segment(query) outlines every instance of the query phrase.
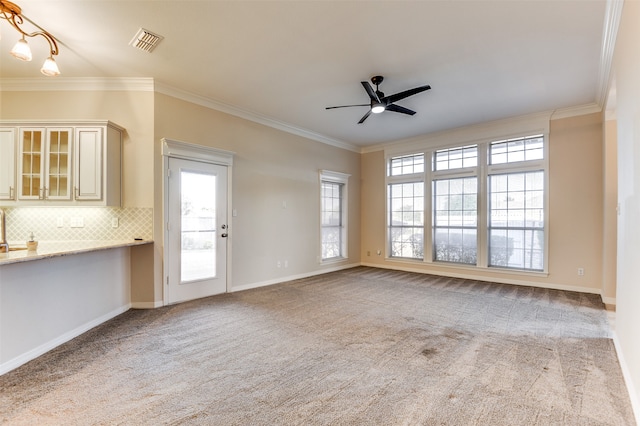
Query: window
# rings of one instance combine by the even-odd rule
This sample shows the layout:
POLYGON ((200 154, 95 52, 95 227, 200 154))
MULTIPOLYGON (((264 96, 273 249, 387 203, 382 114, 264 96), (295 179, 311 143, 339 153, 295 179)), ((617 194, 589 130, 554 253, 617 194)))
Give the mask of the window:
POLYGON ((544 158, 544 139, 542 135, 531 136, 531 137, 511 139, 491 143, 490 164, 496 164, 511 163, 523 161, 539 160, 544 158))
POLYGON ((398 176, 424 172, 424 154, 417 154, 415 155, 410 155, 392 158, 389 162, 389 167, 388 176, 398 176))
POLYGON ((388 248, 390 257, 406 258, 431 262, 455 263, 483 267, 510 268, 528 271, 544 271, 546 267, 546 230, 545 226, 546 182, 545 135, 529 136, 390 157, 387 161, 387 182, 388 248), (425 169, 425 159, 429 159, 431 167, 425 169), (432 220, 425 222, 425 214, 429 214, 432 220))
POLYGON ((404 183, 390 184, 388 188, 390 210, 389 219, 389 236, 390 256, 420 259, 424 257, 424 182, 413 182, 411 183, 404 183))
POLYGON ((477 145, 474 145, 451 149, 447 149, 436 151, 434 158, 434 165, 433 170, 437 171, 457 169, 477 166, 477 145))
POLYGON ((434 181, 433 187, 434 235, 433 243, 434 251, 434 260, 472 264, 476 265, 477 259, 477 177, 446 179, 434 181))
POLYGON ((322 261, 335 260, 346 257, 347 238, 346 227, 346 193, 347 181, 349 176, 338 172, 320 171, 320 199, 321 256, 322 261))
POLYGON ((433 260, 440 261, 470 264, 476 265, 477 261, 477 205, 478 189, 477 180, 478 148, 477 144, 468 146, 438 150, 433 155, 432 167, 433 173, 432 193, 433 201, 433 260))
POLYGON ((425 158, 424 154, 414 154, 390 158, 388 163, 389 165, 387 173, 389 182, 387 187, 388 205, 388 244, 389 256, 416 259, 424 259, 424 214, 425 210, 424 201, 425 191, 424 184, 425 158))
POLYGON ((539 171, 493 175, 489 177, 491 195, 489 221, 489 266, 495 266, 535 270, 543 270, 544 252, 544 171, 539 171))

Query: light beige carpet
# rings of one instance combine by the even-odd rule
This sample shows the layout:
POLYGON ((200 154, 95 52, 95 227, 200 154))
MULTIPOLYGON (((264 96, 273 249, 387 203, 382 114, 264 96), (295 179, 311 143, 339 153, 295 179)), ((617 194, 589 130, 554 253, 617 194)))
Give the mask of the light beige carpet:
POLYGON ((633 414, 599 296, 552 290, 470 281, 362 267, 264 288, 208 298, 155 310, 128 312, 0 378, 0 421, 9 425, 163 425, 168 424, 245 425, 634 425, 633 414))

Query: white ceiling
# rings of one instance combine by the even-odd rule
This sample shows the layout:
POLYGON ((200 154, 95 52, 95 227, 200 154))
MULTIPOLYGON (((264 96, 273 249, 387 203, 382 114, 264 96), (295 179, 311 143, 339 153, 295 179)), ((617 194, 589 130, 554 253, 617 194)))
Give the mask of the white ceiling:
MULTIPOLYGON (((603 31, 607 6, 606 0, 548 1, 539 0, 407 1, 186 1, 16 0, 26 17, 54 35, 61 44, 57 61, 62 74, 58 79, 88 77, 151 77, 164 86, 179 89, 291 128, 355 146, 367 146, 473 124, 526 114, 601 103, 605 65, 603 61, 603 31), (386 77, 380 88, 387 95, 428 83, 432 89, 397 103, 418 112, 414 117, 390 112, 370 116, 364 124, 356 124, 368 107, 325 110, 326 106, 367 103, 368 97, 360 83, 376 74, 386 77), (134 49, 129 43, 140 26, 165 37, 151 54, 134 49)), ((8 54, 18 35, 1 19, 0 78, 45 78, 38 72, 47 50, 44 38, 28 39, 35 56, 32 63, 17 61, 8 54)))

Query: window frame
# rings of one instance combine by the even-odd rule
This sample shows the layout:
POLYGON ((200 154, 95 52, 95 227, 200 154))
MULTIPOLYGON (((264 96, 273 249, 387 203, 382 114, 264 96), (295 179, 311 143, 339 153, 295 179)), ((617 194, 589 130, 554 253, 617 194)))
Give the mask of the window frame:
POLYGON ((427 193, 426 182, 424 178, 426 171, 430 169, 427 159, 429 158, 426 152, 417 150, 412 152, 399 154, 391 156, 386 156, 385 161, 385 259, 416 261, 421 262, 429 256, 431 252, 428 248, 428 241, 430 241, 426 230, 426 226, 428 222, 426 213, 427 211, 427 205, 431 206, 426 197, 427 193), (391 185, 406 184, 411 184, 414 183, 423 183, 423 209, 422 213, 423 217, 423 258, 413 257, 392 256, 392 245, 391 234, 392 230, 391 223, 391 196, 390 189, 391 185), (423 171, 411 173, 393 175, 391 164, 393 159, 423 155, 423 171))
MULTIPOLYGON (((489 215, 491 206, 489 201, 491 194, 489 186, 489 180, 490 176, 494 176, 542 171, 544 180, 543 185, 543 233, 544 237, 543 250, 543 270, 519 268, 504 266, 493 266, 489 265, 490 242, 486 241, 486 267, 490 269, 534 273, 548 273, 549 245, 549 182, 550 180, 548 166, 549 161, 548 134, 533 134, 527 136, 509 139, 506 141, 531 138, 538 136, 542 136, 543 140, 543 159, 517 161, 508 163, 489 164, 490 160, 487 158, 486 168, 487 168, 485 180, 487 188, 487 205, 485 211, 487 216, 485 237, 489 238, 489 232, 491 228, 489 215)), ((505 140, 495 140, 487 144, 487 156, 490 156, 491 143, 496 143, 505 142, 505 140)))
POLYGON ((321 264, 331 263, 341 261, 348 258, 348 181, 350 174, 327 170, 319 170, 319 251, 318 258, 321 264), (325 226, 323 223, 323 182, 340 185, 340 224, 338 227, 340 230, 340 239, 339 256, 323 258, 323 229, 325 226))
POLYGON ((420 148, 418 143, 414 150, 390 150, 385 152, 385 216, 388 220, 385 224, 385 260, 414 262, 436 265, 440 267, 447 267, 477 270, 490 270, 498 272, 539 276, 548 275, 549 257, 549 189, 550 185, 549 166, 549 144, 548 129, 508 133, 508 137, 501 134, 496 134, 476 140, 471 139, 455 144, 449 142, 429 148, 420 148), (495 266, 489 266, 489 234, 490 226, 489 221, 491 192, 489 186, 489 176, 510 173, 525 173, 531 171, 542 171, 544 178, 543 211, 544 219, 543 270, 495 266), (434 185, 437 180, 470 177, 477 176, 477 264, 472 264, 435 260, 434 237, 434 185), (414 182, 424 182, 424 259, 391 256, 389 216, 391 212, 389 189, 391 183, 414 182), (542 137, 543 158, 509 163, 490 164, 491 148, 492 143, 502 142, 521 139, 525 140, 534 137, 542 137), (436 151, 462 149, 477 145, 477 165, 472 167, 440 170, 435 170, 436 151), (424 172, 395 176, 390 175, 390 162, 395 158, 424 154, 424 172))
POLYGON ((464 144, 464 145, 434 149, 430 152, 431 162, 431 171, 428 184, 431 191, 429 195, 432 204, 430 211, 431 220, 429 232, 431 237, 430 248, 432 252, 430 258, 433 263, 463 266, 470 266, 474 267, 478 265, 478 254, 480 250, 479 244, 480 224, 479 212, 480 206, 480 192, 479 161, 483 157, 481 153, 482 150, 480 144, 464 144), (435 193, 434 187, 437 181, 471 178, 476 178, 476 250, 476 264, 459 262, 455 262, 436 259, 435 240, 435 233, 437 228, 435 225, 436 206, 434 201, 435 193), (462 153, 474 147, 476 151, 476 165, 472 166, 453 168, 448 168, 437 171, 437 163, 438 153, 446 151, 459 151, 462 153))

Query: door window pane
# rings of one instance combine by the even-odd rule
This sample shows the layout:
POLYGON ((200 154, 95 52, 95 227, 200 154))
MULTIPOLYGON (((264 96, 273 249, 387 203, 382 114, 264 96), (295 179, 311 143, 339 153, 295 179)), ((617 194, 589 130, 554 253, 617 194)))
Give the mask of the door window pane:
POLYGON ((181 282, 212 278, 216 277, 216 176, 207 174, 181 171, 181 282))

